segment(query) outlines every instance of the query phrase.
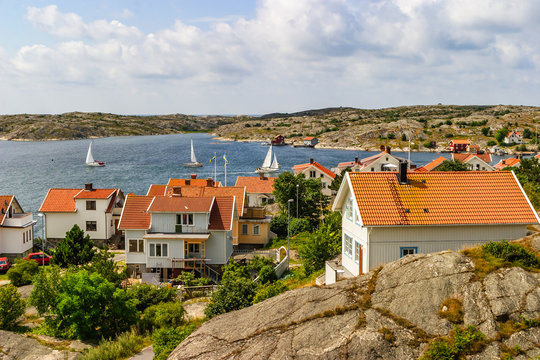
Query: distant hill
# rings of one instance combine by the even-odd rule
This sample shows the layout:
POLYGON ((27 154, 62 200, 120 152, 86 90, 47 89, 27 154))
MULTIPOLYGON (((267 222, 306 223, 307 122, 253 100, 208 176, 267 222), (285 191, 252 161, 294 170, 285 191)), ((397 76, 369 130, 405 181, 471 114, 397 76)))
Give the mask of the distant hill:
POLYGON ((410 137, 414 148, 421 150, 434 141, 441 150, 453 138, 465 137, 485 147, 497 130, 505 126, 511 129, 530 130, 534 137, 536 125, 540 120, 540 107, 501 105, 464 106, 454 105, 429 105, 424 106, 408 106, 380 109, 358 109, 345 107, 310 110, 293 113, 275 113, 258 116, 198 116, 178 114, 149 116, 135 116, 100 113, 69 113, 54 115, 21 114, 0 116, 0 138, 12 140, 37 140, 76 139, 94 137, 169 134, 185 132, 209 132, 223 139, 265 141, 277 134, 283 134, 288 141, 301 141, 304 136, 315 136, 319 138, 319 147, 352 148, 375 150, 382 144, 391 146, 395 149, 407 148, 410 137))

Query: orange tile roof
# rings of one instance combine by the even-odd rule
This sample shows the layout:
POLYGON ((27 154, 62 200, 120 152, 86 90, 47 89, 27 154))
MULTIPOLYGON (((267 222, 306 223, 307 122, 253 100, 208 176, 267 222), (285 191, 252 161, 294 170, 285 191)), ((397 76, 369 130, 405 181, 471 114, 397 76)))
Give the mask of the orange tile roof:
POLYGON ((76 212, 75 201, 75 196, 83 190, 81 189, 49 189, 49 190, 38 212, 76 212))
POLYGON ((194 187, 190 186, 180 187, 172 187, 168 186, 166 192, 166 196, 174 196, 175 194, 181 197, 193 198, 196 197, 231 197, 235 195, 238 214, 243 215, 245 202, 247 194, 244 187, 194 187))
POLYGON ((155 184, 151 184, 148 190, 147 195, 148 196, 161 196, 165 195, 165 191, 167 187, 167 185, 155 184))
POLYGON ((170 196, 156 196, 146 211, 151 212, 186 212, 193 213, 210 212, 213 201, 213 197, 203 198, 169 197, 170 196))
POLYGON ((216 186, 220 186, 221 184, 220 182, 216 182, 214 185, 213 179, 209 178, 210 179, 178 179, 170 178, 168 184, 166 185, 171 186, 194 186, 199 187, 216 186), (210 180, 212 182, 209 184, 210 180))
POLYGON ((457 160, 462 162, 466 162, 472 159, 472 158, 477 157, 485 162, 489 164, 492 161, 491 154, 487 153, 479 154, 459 153, 453 153, 452 156, 454 160, 457 160))
POLYGON ((123 210, 119 222, 118 229, 122 230, 131 229, 149 229, 151 225, 151 215, 146 211, 154 197, 150 196, 141 196, 130 194, 128 194, 126 198, 123 210))
POLYGON ((258 176, 238 176, 236 182, 235 187, 245 187, 248 194, 249 193, 265 193, 269 194, 273 192, 273 185, 276 177, 265 177, 262 179, 258 176))
POLYGON ((425 172, 429 171, 423 166, 419 166, 421 167, 418 167, 412 170, 415 172, 425 172))
POLYGON ((515 131, 509 131, 509 132, 506 137, 510 137, 513 133, 517 135, 517 136, 521 136, 522 134, 521 132, 515 131))
POLYGON ((509 158, 507 159, 502 159, 493 167, 497 170, 501 170, 505 168, 506 167, 514 167, 519 166, 521 160, 516 158, 509 158))
POLYGON ((432 171, 446 160, 448 160, 448 159, 442 156, 439 157, 427 164, 422 167, 427 171, 432 171))
POLYGON ((78 193, 75 197, 75 199, 106 199, 110 197, 111 195, 117 191, 117 189, 102 189, 84 190, 84 189, 78 193))
POLYGON ((228 231, 232 229, 233 213, 234 201, 234 197, 216 197, 210 215, 210 223, 208 227, 209 230, 226 230, 228 231))
POLYGON ((454 144, 464 144, 469 145, 471 144, 469 140, 465 139, 454 139, 450 141, 454 144))
POLYGON ((495 224, 537 224, 538 220, 535 213, 512 172, 500 172, 478 171, 476 172, 440 172, 408 173, 409 185, 400 185, 397 180, 396 173, 382 172, 358 172, 349 174, 363 224, 369 226, 422 225, 495 224))
POLYGON ((313 166, 322 172, 323 172, 329 176, 333 179, 335 178, 336 174, 331 171, 323 166, 317 162, 314 161, 313 163, 309 163, 303 164, 294 165, 292 168, 295 173, 298 173, 312 166, 313 166))
POLYGON ((3 222, 6 214, 15 196, 11 195, 0 195, 0 226, 3 222))
POLYGON ((310 141, 314 139, 316 137, 305 137, 304 140, 306 141, 310 141))

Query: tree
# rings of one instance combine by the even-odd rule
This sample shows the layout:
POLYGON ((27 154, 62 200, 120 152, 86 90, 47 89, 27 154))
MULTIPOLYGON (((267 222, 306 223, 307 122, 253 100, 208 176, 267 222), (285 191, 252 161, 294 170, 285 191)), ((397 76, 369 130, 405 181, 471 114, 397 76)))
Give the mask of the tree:
POLYGON ((213 294, 210 302, 205 309, 205 315, 209 318, 231 311, 240 309, 251 305, 257 288, 257 283, 253 282, 248 273, 246 267, 237 264, 231 260, 229 264, 225 265, 221 284, 213 294))
POLYGON ((329 187, 332 190, 337 192, 338 191, 345 176, 347 172, 351 172, 352 171, 351 168, 347 168, 340 173, 341 174, 337 174, 329 187))
POLYGON ((142 312, 143 311, 150 306, 158 304, 162 302, 168 302, 173 300, 176 296, 176 292, 174 289, 165 287, 158 287, 153 285, 147 284, 137 284, 127 288, 126 293, 128 298, 135 301, 137 310, 142 312))
POLYGON ((77 266, 89 263, 93 258, 95 254, 95 250, 93 248, 94 244, 88 235, 84 236, 84 231, 80 229, 78 225, 75 224, 66 234, 65 238, 61 240, 56 249, 52 252, 53 258, 53 262, 61 267, 65 268, 71 265, 77 266))
POLYGON ((503 128, 498 130, 495 135, 495 137, 499 144, 503 144, 504 142, 505 137, 508 135, 509 131, 508 127, 503 127, 503 128))
POLYGON ((113 254, 109 253, 107 248, 99 250, 97 253, 95 253, 90 264, 86 265, 86 269, 90 272, 96 272, 110 282, 114 283, 118 288, 122 281, 127 278, 127 273, 126 269, 120 270, 120 266, 113 260, 114 256, 113 254))
POLYGON ((291 218, 290 223, 290 236, 294 236, 302 232, 311 230, 311 225, 309 221, 307 219, 303 218, 291 218))
POLYGON ((104 279, 101 275, 83 270, 67 274, 60 280, 57 304, 51 310, 53 316, 47 319, 49 325, 65 338, 96 339, 113 337, 124 331, 128 330, 131 325, 135 324, 139 317, 139 313, 136 308, 136 301, 129 298, 124 290, 116 288, 114 284, 104 279))
POLYGON ((148 307, 144 312, 144 322, 146 323, 146 327, 150 330, 154 329, 170 327, 175 328, 184 324, 186 312, 181 302, 166 302, 148 307))
POLYGON ((530 129, 529 128, 525 128, 523 132, 523 138, 530 139, 532 137, 532 133, 530 129))
POLYGON ((405 133, 403 133, 401 137, 401 141, 407 141, 407 137, 405 133))
POLYGON ((17 320, 24 312, 25 307, 25 303, 18 292, 16 287, 10 284, 0 287, 0 329, 7 329, 5 330, 13 329, 17 324, 17 320))
POLYGON ((43 315, 51 311, 51 309, 55 307, 58 297, 60 278, 60 269, 56 266, 50 266, 47 270, 38 272, 34 277, 32 281, 34 287, 29 298, 29 303, 37 309, 39 315, 43 315))
POLYGON ((341 230, 341 214, 337 212, 334 212, 327 217, 327 221, 319 226, 317 230, 312 236, 310 240, 300 251, 305 273, 308 275, 324 267, 326 261, 332 259, 341 252, 341 239, 342 235, 341 230))
POLYGON ((485 136, 489 136, 491 130, 490 127, 483 127, 481 130, 483 135, 485 136))
POLYGON ((451 160, 445 160, 434 170, 439 171, 468 171, 470 170, 467 164, 464 163, 458 160, 455 161, 451 160))
POLYGON ((39 267, 37 262, 33 260, 15 259, 15 265, 8 270, 7 275, 12 284, 17 287, 25 285, 31 284, 33 276, 39 271, 39 267))

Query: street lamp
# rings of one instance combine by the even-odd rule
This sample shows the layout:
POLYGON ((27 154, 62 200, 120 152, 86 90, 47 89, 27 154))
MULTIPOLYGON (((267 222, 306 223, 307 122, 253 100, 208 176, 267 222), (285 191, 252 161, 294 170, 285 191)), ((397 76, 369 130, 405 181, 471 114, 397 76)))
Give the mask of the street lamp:
POLYGON ((44 220, 44 214, 40 213, 37 215, 41 218, 42 226, 42 251, 43 255, 42 259, 43 271, 45 268, 44 260, 45 248, 45 239, 44 220))
POLYGON ((290 241, 290 204, 294 201, 293 199, 289 199, 288 202, 288 230, 287 247, 287 257, 289 260, 290 261, 289 253, 290 241))
POLYGON ((299 184, 296 184, 296 218, 300 217, 299 216, 298 197, 299 199, 299 184))

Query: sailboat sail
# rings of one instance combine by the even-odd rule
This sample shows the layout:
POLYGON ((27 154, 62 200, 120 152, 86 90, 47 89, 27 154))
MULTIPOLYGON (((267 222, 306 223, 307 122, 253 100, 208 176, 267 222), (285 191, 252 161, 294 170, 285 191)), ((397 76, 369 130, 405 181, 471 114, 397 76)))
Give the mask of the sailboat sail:
POLYGON ((193 163, 197 163, 197 159, 195 155, 193 144, 193 140, 191 138, 191 162, 193 163))
POLYGON ((272 169, 279 169, 280 167, 280 166, 277 160, 275 153, 274 154, 272 163, 270 167, 272 169))
POLYGON ((270 168, 272 163, 272 159, 273 151, 272 145, 271 144, 267 153, 264 161, 262 165, 262 168, 270 168))
POLYGON ((94 163, 94 159, 92 153, 92 146, 93 142, 92 140, 89 146, 87 155, 86 160, 86 164, 94 163))

